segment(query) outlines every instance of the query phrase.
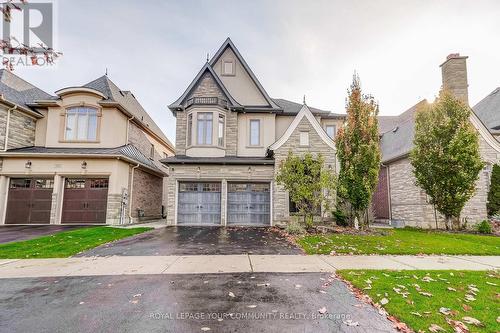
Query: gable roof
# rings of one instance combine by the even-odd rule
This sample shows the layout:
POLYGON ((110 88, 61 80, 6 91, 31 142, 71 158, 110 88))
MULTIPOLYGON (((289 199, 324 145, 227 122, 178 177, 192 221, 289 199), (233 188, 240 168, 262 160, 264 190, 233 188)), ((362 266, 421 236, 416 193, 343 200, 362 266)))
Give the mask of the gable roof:
POLYGON ((166 143, 173 150, 173 145, 154 121, 130 91, 122 91, 113 81, 112 82, 106 74, 100 77, 82 86, 82 87, 96 90, 102 93, 105 97, 105 102, 115 102, 119 104, 135 117, 134 119, 145 127, 150 129, 153 133, 166 143))
POLYGON ((333 149, 336 150, 335 143, 328 135, 317 120, 307 105, 304 103, 301 109, 285 132, 281 137, 268 148, 271 151, 275 150, 281 147, 288 140, 304 117, 308 120, 317 133, 324 142, 333 149))
POLYGON ((500 87, 494 90, 487 96, 479 102, 472 108, 474 112, 477 116, 491 132, 496 134, 500 134, 500 87))
POLYGON ((209 63, 207 62, 201 69, 195 77, 188 87, 180 97, 168 107, 173 111, 177 109, 182 109, 187 99, 191 93, 197 86, 199 82, 203 77, 206 72, 209 72, 221 90, 233 107, 242 107, 231 95, 226 88, 222 82, 209 63))
POLYGON ((29 105, 32 104, 37 100, 43 100, 54 99, 55 97, 38 88, 35 86, 9 71, 5 69, 0 69, 0 95, 6 100, 14 104, 18 105, 41 116, 43 115, 29 105))
POLYGON ((263 87, 236 47, 230 38, 228 37, 224 42, 219 49, 214 55, 209 62, 210 66, 214 66, 220 57, 224 52, 228 48, 232 48, 231 49, 236 56, 239 61, 247 72, 254 83, 269 105, 273 109, 281 109, 279 105, 276 104, 263 87))

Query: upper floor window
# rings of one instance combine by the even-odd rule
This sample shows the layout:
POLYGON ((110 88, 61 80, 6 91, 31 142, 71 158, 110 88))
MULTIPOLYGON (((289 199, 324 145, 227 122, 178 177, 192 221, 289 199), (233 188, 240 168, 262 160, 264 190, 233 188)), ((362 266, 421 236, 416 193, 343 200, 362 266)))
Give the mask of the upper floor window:
POLYGON ((218 119, 218 145, 220 146, 224 146, 224 137, 225 121, 225 117, 223 114, 219 114, 218 119))
POLYGON ((97 111, 95 108, 87 107, 75 107, 67 109, 66 114, 65 139, 71 141, 97 141, 97 128, 98 124, 97 119, 97 111))
POLYGON ((203 112, 197 114, 197 145, 211 145, 212 143, 213 113, 203 112))
POLYGON ((299 145, 302 146, 309 146, 309 132, 307 132, 303 131, 305 132, 300 132, 299 141, 299 145))
POLYGON ((222 61, 222 75, 226 76, 230 76, 235 75, 235 65, 234 60, 230 59, 226 59, 222 61))
POLYGON ((154 159, 155 152, 155 148, 153 144, 151 144, 150 151, 150 159, 154 159))
POLYGON ((334 125, 326 125, 325 129, 328 136, 333 139, 335 137, 336 131, 336 126, 334 125))
POLYGON ((187 145, 190 146, 191 146, 192 142, 192 134, 193 118, 193 114, 189 114, 188 116, 187 127, 187 145))
POLYGON ((250 121, 250 146, 259 146, 260 144, 260 120, 258 119, 253 119, 251 120, 250 121))

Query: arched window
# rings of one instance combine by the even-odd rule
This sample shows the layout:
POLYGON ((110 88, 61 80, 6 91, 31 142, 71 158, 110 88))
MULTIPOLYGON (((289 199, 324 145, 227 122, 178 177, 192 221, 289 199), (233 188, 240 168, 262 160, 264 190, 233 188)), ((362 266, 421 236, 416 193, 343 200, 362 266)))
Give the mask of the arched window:
POLYGON ((97 128, 98 124, 97 115, 97 109, 90 107, 73 107, 66 110, 65 140, 72 141, 97 141, 97 128))

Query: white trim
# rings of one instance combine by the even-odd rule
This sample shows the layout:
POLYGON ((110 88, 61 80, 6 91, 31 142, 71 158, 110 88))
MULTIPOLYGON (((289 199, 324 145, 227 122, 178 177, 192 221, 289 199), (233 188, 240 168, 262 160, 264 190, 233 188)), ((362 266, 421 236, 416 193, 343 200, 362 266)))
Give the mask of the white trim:
POLYGON ((480 120, 474 112, 471 112, 469 119, 473 125, 478 131, 482 138, 487 142, 489 146, 493 148, 495 151, 500 153, 500 142, 496 140, 493 136, 485 126, 480 120))
POLYGON ((71 87, 67 88, 64 88, 59 90, 55 92, 56 95, 61 96, 68 94, 75 93, 89 93, 97 95, 103 98, 107 98, 104 94, 97 90, 91 88, 83 87, 71 87))
POLYGON ((278 140, 269 147, 270 150, 275 150, 281 147, 288 140, 295 130, 304 116, 305 116, 323 141, 336 152, 335 142, 327 135, 325 131, 309 109, 305 103, 299 112, 285 132, 278 140))

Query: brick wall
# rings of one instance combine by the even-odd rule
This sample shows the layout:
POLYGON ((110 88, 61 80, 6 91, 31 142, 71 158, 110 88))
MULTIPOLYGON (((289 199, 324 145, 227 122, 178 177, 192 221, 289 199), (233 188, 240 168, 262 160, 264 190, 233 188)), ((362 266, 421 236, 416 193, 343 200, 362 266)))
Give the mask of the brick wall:
MULTIPOLYGON (((288 156, 289 151, 292 151, 296 155, 302 155, 308 152, 312 153, 313 155, 322 154, 325 159, 325 165, 327 168, 331 168, 332 172, 336 172, 336 158, 334 150, 324 142, 314 129, 305 116, 301 121, 288 140, 278 149, 274 152, 275 162, 275 176, 279 170, 280 163, 288 156), (299 145, 299 138, 301 130, 309 132, 309 147, 304 147, 299 145)), ((275 221, 287 221, 289 218, 288 195, 283 187, 274 183, 273 192, 273 217, 275 221)), ((323 211, 322 214, 325 216, 328 212, 323 211)))
POLYGON ((139 169, 135 169, 134 172, 132 202, 132 210, 131 214, 133 218, 137 218, 138 214, 137 209, 139 208, 143 210, 145 215, 145 219, 161 218, 162 195, 163 187, 162 177, 154 176, 139 169))

